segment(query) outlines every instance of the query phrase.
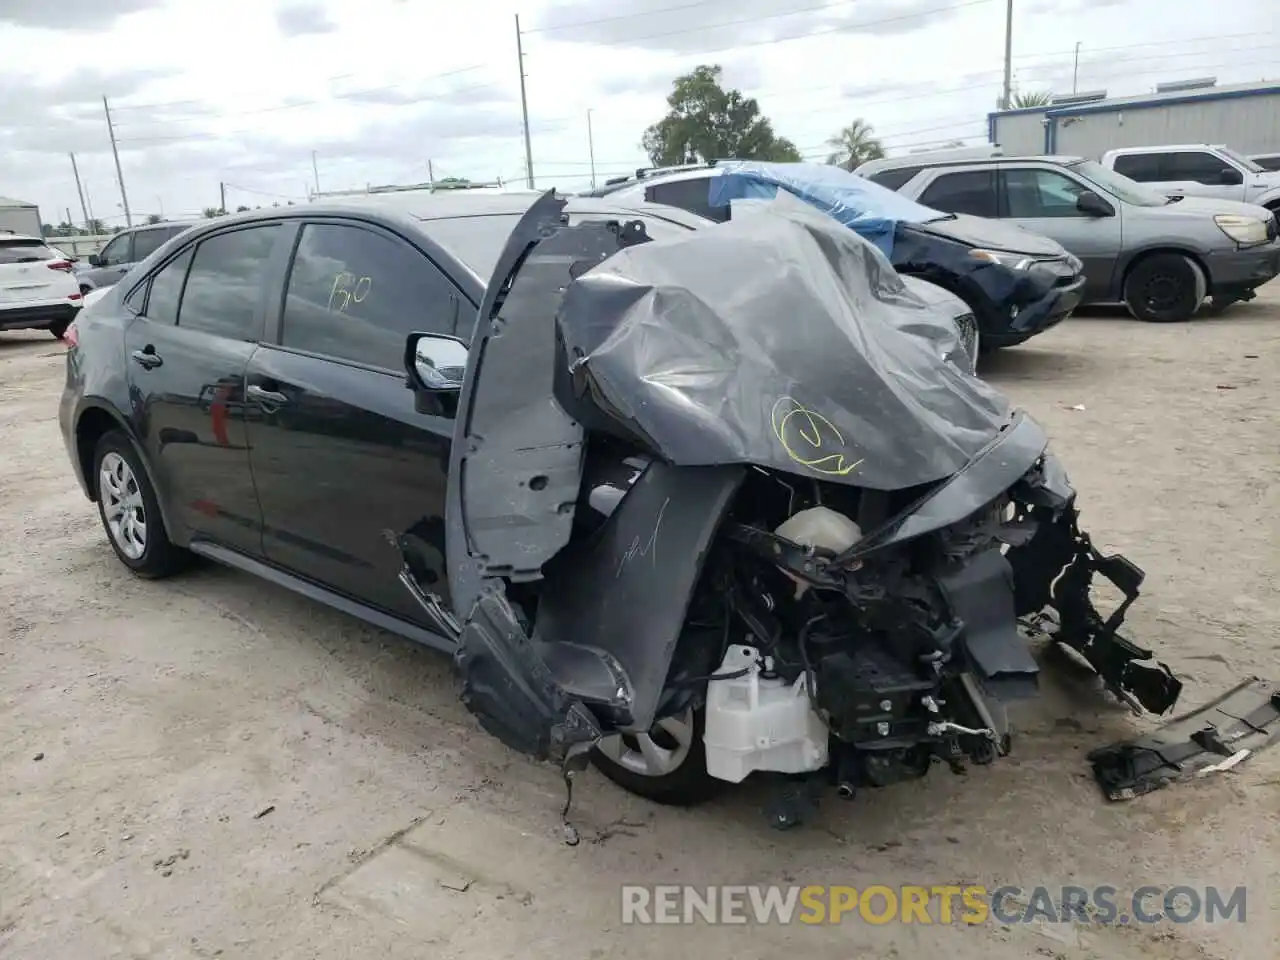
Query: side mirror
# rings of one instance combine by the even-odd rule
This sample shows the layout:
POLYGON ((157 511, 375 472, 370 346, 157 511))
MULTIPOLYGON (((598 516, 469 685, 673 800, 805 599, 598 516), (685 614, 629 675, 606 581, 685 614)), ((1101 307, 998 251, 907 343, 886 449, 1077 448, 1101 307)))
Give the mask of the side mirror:
POLYGON ((88 261, 89 265, 96 268, 104 266, 100 253, 89 254, 88 261))
POLYGON ((1220 183, 1223 185, 1239 185, 1243 183, 1243 176, 1238 170, 1228 167, 1221 170, 1220 175, 1220 183))
POLYGON ((414 390, 434 393, 459 391, 463 385, 469 352, 469 346, 460 339, 450 336, 415 332, 409 335, 406 342, 405 365, 407 376, 407 386, 414 390))
POLYGON ((1095 217, 1109 217, 1114 215, 1114 211, 1111 205, 1096 193, 1092 191, 1086 190, 1078 195, 1076 203, 1077 209, 1084 214, 1095 217))

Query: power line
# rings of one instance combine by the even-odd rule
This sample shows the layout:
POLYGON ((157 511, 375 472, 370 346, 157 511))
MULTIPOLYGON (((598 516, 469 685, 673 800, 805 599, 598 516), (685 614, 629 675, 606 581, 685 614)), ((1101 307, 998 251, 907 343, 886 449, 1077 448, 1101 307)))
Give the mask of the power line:
MULTIPOLYGON (((697 55, 734 51, 750 47, 779 44, 816 36, 842 33, 873 26, 915 19, 940 13, 946 13, 956 10, 990 3, 994 0, 967 0, 961 3, 889 17, 838 25, 788 37, 737 43, 731 46, 701 51, 697 55)), ((740 19, 625 38, 628 45, 641 41, 679 35, 766 20, 805 11, 800 9, 787 12, 740 19)), ((692 56, 696 54, 682 54, 682 56, 692 56)), ((821 6, 808 9, 821 9, 821 6)))
MULTIPOLYGON (((669 12, 690 9, 710 5, 718 0, 696 0, 698 1, 673 6, 576 22, 570 24, 554 25, 522 31, 525 35, 573 29, 605 23, 627 20, 669 12)), ((750 22, 781 17, 801 13, 848 5, 860 0, 836 0, 819 5, 792 9, 739 21, 730 21, 729 23, 750 22)), ((704 27, 691 29, 705 29, 727 24, 715 24, 704 27)))
MULTIPOLYGON (((113 111, 118 112, 125 110, 152 109, 160 109, 191 104, 200 104, 208 101, 201 99, 186 100, 147 104, 128 104, 121 106, 113 106, 113 111)), ((421 83, 457 75, 493 66, 487 62, 444 72, 417 79, 413 83, 421 83)), ((327 83, 355 77, 354 72, 317 79, 315 83, 327 83)), ((407 83, 397 83, 374 89, 379 90, 393 89, 408 85, 407 83)))

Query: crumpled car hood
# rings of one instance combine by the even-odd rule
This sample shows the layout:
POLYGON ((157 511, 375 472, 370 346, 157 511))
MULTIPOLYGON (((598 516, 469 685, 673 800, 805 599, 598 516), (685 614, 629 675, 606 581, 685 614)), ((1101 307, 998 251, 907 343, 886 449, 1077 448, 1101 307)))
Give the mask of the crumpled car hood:
POLYGON ((667 461, 686 466, 744 463, 861 487, 893 491, 935 482, 958 472, 1010 423, 1011 409, 1004 395, 945 361, 927 337, 915 334, 903 315, 937 310, 906 289, 885 256, 867 241, 794 197, 783 194, 716 228, 628 247, 580 275, 566 290, 557 321, 575 386, 667 461))

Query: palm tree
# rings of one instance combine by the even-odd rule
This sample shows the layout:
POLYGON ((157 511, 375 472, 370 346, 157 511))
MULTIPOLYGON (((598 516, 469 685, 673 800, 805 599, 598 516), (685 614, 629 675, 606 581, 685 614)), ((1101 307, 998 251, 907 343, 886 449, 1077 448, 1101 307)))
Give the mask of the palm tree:
POLYGON ((1054 97, 1051 91, 1032 91, 1030 92, 1017 92, 1012 96, 1011 108, 1017 109, 1048 106, 1054 97))
POLYGON ((826 142, 834 151, 828 156, 827 163, 851 171, 861 164, 870 160, 883 158, 885 153, 882 143, 874 135, 874 129, 870 124, 860 118, 854 120, 826 142))

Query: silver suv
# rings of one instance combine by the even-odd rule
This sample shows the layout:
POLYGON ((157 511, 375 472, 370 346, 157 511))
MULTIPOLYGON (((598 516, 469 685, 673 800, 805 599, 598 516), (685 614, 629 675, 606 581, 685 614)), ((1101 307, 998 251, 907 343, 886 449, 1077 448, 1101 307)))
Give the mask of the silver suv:
POLYGON ((918 155, 867 164, 856 172, 938 210, 1008 220, 1032 232, 1052 238, 1083 261, 1086 278, 1083 302, 1123 302, 1135 317, 1149 321, 1181 321, 1191 318, 1208 295, 1216 308, 1255 297, 1255 289, 1280 273, 1280 245, 1274 213, 1256 205, 1198 197, 1170 198, 1088 159, 1058 156, 922 161, 918 155))
POLYGON ((184 232, 192 226, 190 222, 165 223, 128 228, 115 235, 100 252, 88 257, 89 268, 77 273, 76 277, 83 295, 93 290, 113 286, 136 263, 144 259, 170 239, 184 232))

